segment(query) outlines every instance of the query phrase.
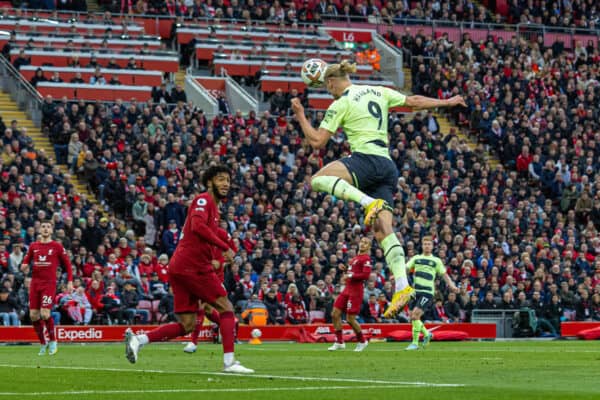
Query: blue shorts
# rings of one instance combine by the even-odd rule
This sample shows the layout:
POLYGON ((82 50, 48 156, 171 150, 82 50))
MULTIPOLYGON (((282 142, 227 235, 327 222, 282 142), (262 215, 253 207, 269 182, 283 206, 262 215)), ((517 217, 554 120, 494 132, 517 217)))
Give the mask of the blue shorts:
POLYGON ((351 174, 354 186, 362 191, 369 196, 378 199, 384 199, 390 206, 394 206, 393 194, 396 190, 399 175, 395 163, 390 159, 385 157, 354 152, 351 156, 345 157, 340 160, 346 167, 351 174))

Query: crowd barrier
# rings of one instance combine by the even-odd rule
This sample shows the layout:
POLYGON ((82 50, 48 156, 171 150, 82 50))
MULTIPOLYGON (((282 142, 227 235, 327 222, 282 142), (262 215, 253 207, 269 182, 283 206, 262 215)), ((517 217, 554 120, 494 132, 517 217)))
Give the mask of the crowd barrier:
MULTIPOLYGON (((275 341, 324 342, 328 341, 334 333, 333 326, 328 324, 309 324, 305 325, 272 325, 260 327, 262 341, 275 341)), ((95 326, 56 326, 57 341, 65 342, 118 342, 123 340, 127 326, 93 325, 95 326)), ((428 328, 438 333, 448 331, 465 333, 469 339, 494 339, 496 335, 496 324, 480 324, 458 323, 456 324, 425 324, 428 328)), ((20 327, 0 327, 0 342, 10 343, 27 342, 37 342, 36 334, 31 326, 24 326, 20 327)), ((400 331, 412 332, 412 324, 362 324, 364 334, 373 339, 385 339, 395 332, 400 331)), ((256 327, 241 325, 238 332, 238 339, 245 341, 251 339, 251 332, 256 327)), ((206 326, 201 330, 199 338, 203 341, 212 341, 213 335, 211 326, 206 326)), ((138 325, 131 328, 137 333, 144 333, 156 328, 156 325, 138 325)), ((344 329, 344 334, 352 333, 350 327, 346 325, 344 329)), ((185 341, 186 337, 180 337, 179 341, 185 341)))

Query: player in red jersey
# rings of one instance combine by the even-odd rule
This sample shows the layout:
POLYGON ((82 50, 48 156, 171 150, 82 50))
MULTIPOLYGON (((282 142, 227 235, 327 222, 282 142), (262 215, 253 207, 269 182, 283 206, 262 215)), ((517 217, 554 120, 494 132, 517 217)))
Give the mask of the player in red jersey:
POLYGON ((354 351, 360 352, 368 346, 368 341, 363 336, 360 325, 356 320, 356 315, 359 314, 363 301, 363 297, 364 281, 368 279, 372 268, 370 253, 371 247, 371 240, 366 237, 362 237, 359 243, 359 253, 350 262, 346 272, 346 285, 343 291, 337 298, 335 302, 332 314, 332 318, 336 336, 336 342, 327 350, 334 351, 340 349, 344 349, 345 345, 342 333, 342 313, 346 311, 346 318, 348 323, 352 328, 356 334, 358 343, 354 351))
POLYGON ((220 326, 224 355, 224 372, 241 373, 253 373, 253 370, 244 367, 234 358, 234 335, 235 323, 232 303, 228 300, 225 288, 215 272, 212 262, 215 248, 219 249, 226 261, 231 262, 234 254, 227 243, 219 237, 217 233, 219 218, 218 202, 227 197, 230 188, 231 172, 226 166, 216 165, 209 168, 204 174, 202 180, 208 191, 195 197, 189 207, 186 221, 177 247, 169 265, 169 280, 174 296, 174 310, 179 322, 163 325, 146 334, 134 335, 131 329, 126 330, 126 357, 132 363, 136 362, 140 348, 148 343, 169 340, 192 332, 196 324, 196 318, 200 300, 211 305, 219 312, 220 326))
MULTIPOLYGON (((190 342, 184 347, 184 352, 189 353, 194 353, 197 348, 199 334, 202 328, 205 316, 212 322, 218 326, 220 322, 219 314, 210 304, 200 302, 196 320, 196 325, 191 334, 190 342)), ((222 283, 224 282, 224 270, 225 260, 221 251, 217 248, 215 248, 212 263, 215 272, 222 283)), ((223 228, 217 228, 217 236, 228 244, 229 248, 235 253, 237 253, 237 249, 230 235, 223 228)))
POLYGON ((54 355, 57 351, 57 345, 54 327, 54 321, 51 317, 51 311, 56 293, 56 274, 58 266, 61 265, 66 268, 69 294, 73 291, 72 280, 72 268, 70 259, 61 243, 52 240, 53 226, 52 221, 43 221, 40 226, 40 240, 31 244, 22 262, 27 265, 32 264, 32 276, 29 295, 30 307, 30 318, 41 345, 38 355, 45 355, 47 350, 49 355, 54 355), (44 326, 48 332, 49 344, 46 341, 44 326))

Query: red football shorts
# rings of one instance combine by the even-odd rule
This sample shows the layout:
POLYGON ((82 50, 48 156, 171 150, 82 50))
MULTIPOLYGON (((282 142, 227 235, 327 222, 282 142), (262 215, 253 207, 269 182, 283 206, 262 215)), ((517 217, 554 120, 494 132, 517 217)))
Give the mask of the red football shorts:
POLYGON ((339 309, 348 314, 356 315, 360 313, 361 308, 363 300, 363 295, 362 291, 349 291, 345 289, 335 300, 334 307, 339 309))
POLYGON ((227 293, 222 282, 213 271, 195 274, 177 274, 169 273, 169 282, 173 291, 174 299, 174 313, 196 313, 198 309, 198 300, 211 304, 219 297, 226 297, 227 293))
POLYGON ((54 303, 54 299, 56 292, 56 282, 40 282, 34 279, 33 278, 30 285, 29 300, 29 308, 32 310, 48 309, 52 309, 54 303))

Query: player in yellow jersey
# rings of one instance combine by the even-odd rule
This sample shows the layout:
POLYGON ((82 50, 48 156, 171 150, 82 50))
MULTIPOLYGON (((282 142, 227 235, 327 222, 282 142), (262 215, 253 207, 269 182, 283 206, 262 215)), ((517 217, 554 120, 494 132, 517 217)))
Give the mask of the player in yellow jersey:
POLYGON ((413 301, 411 314, 413 341, 405 350, 418 350, 419 336, 423 332, 423 346, 426 346, 433 337, 432 333, 425 328, 421 318, 426 310, 432 307, 435 288, 435 282, 436 276, 442 276, 450 291, 457 292, 459 291, 447 273, 444 265, 441 259, 432 254, 433 248, 433 239, 429 236, 422 237, 422 253, 411 258, 406 267, 410 271, 414 274, 414 286, 416 290, 416 296, 413 301))
POLYGON ((349 74, 356 72, 356 65, 345 60, 338 64, 330 64, 327 68, 324 80, 327 90, 335 99, 328 109, 319 129, 313 128, 305 116, 303 107, 298 99, 292 99, 292 108, 308 142, 314 148, 323 148, 339 127, 343 127, 352 151, 352 155, 330 163, 315 174, 311 180, 313 191, 326 192, 344 200, 350 200, 360 203, 365 209, 365 224, 373 226, 376 238, 384 250, 386 261, 395 278, 395 293, 386 313, 393 314, 407 303, 414 291, 408 284, 406 275, 404 251, 392 227, 392 217, 393 191, 397 184, 398 171, 389 154, 388 127, 388 111, 390 107, 403 106, 418 108, 450 107, 459 105, 466 106, 464 99, 459 95, 446 100, 435 99, 422 96, 406 96, 394 90, 379 86, 355 85, 349 80, 349 74))

